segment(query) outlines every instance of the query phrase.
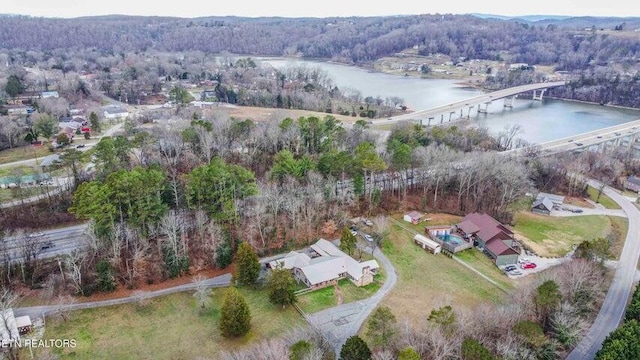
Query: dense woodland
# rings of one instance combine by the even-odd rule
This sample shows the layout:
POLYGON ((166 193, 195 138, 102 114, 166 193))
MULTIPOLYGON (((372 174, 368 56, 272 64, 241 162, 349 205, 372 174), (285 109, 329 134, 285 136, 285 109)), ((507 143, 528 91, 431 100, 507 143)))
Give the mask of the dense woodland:
MULTIPOLYGON (((306 57, 326 58, 355 63, 373 60, 415 46, 424 54, 439 53, 456 57, 495 59, 508 52, 514 61, 535 64, 558 64, 561 70, 582 69, 589 65, 589 59, 605 63, 610 60, 632 59, 640 50, 637 39, 575 32, 585 28, 564 27, 562 22, 543 25, 521 21, 489 19, 460 15, 414 15, 416 16, 310 19, 209 17, 192 19, 112 16, 74 19, 51 19, 16 16, 4 16, 0 28, 0 42, 4 48, 18 50, 38 49, 52 51, 59 49, 94 49, 113 53, 154 50, 174 52, 193 51, 197 50, 212 53, 227 52, 256 55, 302 55, 306 57)), ((621 19, 625 29, 631 29, 640 22, 635 19, 621 19)))

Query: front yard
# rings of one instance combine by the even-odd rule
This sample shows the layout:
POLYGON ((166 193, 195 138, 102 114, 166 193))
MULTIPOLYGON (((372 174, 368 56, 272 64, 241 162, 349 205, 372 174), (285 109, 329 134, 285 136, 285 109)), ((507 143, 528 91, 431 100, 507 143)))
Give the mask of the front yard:
POLYGON ((132 304, 77 311, 72 313, 67 322, 55 317, 47 318, 46 331, 43 339, 76 339, 77 345, 76 349, 50 350, 61 358, 84 359, 171 359, 220 358, 220 350, 233 351, 240 347, 265 339, 281 336, 289 330, 299 326, 305 326, 305 322, 293 308, 282 309, 269 303, 266 291, 260 290, 241 290, 250 307, 252 319, 252 329, 246 336, 236 339, 227 339, 221 336, 218 327, 219 312, 223 299, 224 289, 214 289, 211 304, 202 312, 190 292, 180 293, 150 300, 147 305, 132 304))
POLYGON ((327 309, 341 304, 365 299, 370 297, 377 292, 384 282, 385 278, 384 269, 381 268, 379 273, 374 276, 374 282, 368 285, 361 287, 356 286, 348 279, 340 279, 338 283, 339 290, 334 286, 327 287, 306 293, 298 296, 298 304, 303 311, 307 313, 312 313, 327 309))
MULTIPOLYGON (((536 214, 526 211, 515 214, 515 224, 512 228, 516 234, 516 238, 522 241, 540 256, 549 257, 562 257, 572 250, 574 246, 585 240, 589 240, 606 236, 612 232, 615 226, 621 230, 623 239, 626 234, 623 224, 627 221, 623 219, 618 220, 605 216, 595 215, 568 217, 553 217, 536 214)), ((614 243, 614 250, 619 252, 614 243)))

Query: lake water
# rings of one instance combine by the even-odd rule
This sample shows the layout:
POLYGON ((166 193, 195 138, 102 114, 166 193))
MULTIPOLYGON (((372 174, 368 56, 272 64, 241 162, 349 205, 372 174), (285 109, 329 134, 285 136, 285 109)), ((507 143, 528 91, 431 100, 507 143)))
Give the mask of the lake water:
MULTIPOLYGON (((488 108, 488 114, 472 114, 472 118, 488 128, 492 133, 497 133, 514 124, 519 124, 523 130, 519 136, 533 143, 541 143, 631 121, 640 119, 640 111, 614 108, 574 102, 545 99, 541 102, 537 101, 516 99, 512 108, 503 108, 503 100, 494 101, 488 108)), ((327 72, 335 84, 340 88, 350 87, 359 90, 364 96, 383 97, 397 96, 404 99, 407 106, 412 109, 419 110, 431 108, 478 95, 482 91, 459 86, 454 80, 424 79, 378 73, 355 67, 330 63, 304 60, 275 58, 259 59, 278 68, 290 65, 319 67, 327 72)))

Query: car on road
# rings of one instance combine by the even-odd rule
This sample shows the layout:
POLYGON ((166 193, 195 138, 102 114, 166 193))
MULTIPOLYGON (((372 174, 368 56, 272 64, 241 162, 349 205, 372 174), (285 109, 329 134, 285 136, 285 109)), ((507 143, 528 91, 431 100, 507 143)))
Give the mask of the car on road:
POLYGON ((522 272, 516 269, 508 272, 510 276, 511 275, 522 275, 522 272))
POLYGON ((574 140, 573 139, 569 139, 568 142, 573 142, 574 140))
POLYGON ((582 143, 578 142, 574 144, 577 146, 581 146, 584 144, 582 143))
POLYGON ((617 136, 620 136, 622 134, 619 132, 615 132, 616 137, 617 136))
POLYGON ((523 264, 528 263, 531 261, 528 258, 524 257, 520 257, 518 260, 518 264, 523 264))
POLYGON ((372 226, 373 225, 372 221, 368 220, 370 219, 363 218, 362 217, 361 222, 368 226, 372 226))
POLYGON ((352 235, 356 236, 358 232, 356 231, 358 230, 349 229, 351 230, 349 230, 352 235))
POLYGON ((55 246, 51 241, 40 246, 40 251, 45 251, 51 249, 55 246))
POLYGON ((45 235, 43 232, 34 232, 36 233, 32 233, 27 236, 30 238, 41 237, 45 235))
POLYGON ((75 147, 77 148, 83 148, 87 145, 84 144, 80 144, 75 147))
POLYGON ((597 136, 598 140, 599 139, 603 137, 600 135, 597 136))
POLYGON ((363 238, 367 241, 369 242, 373 242, 373 237, 371 235, 367 234, 363 234, 363 238))
POLYGON ((572 209, 571 211, 574 213, 583 213, 583 210, 581 209, 572 209))
POLYGON ((521 268, 524 269, 534 269, 538 266, 534 263, 531 262, 527 263, 521 264, 521 268))

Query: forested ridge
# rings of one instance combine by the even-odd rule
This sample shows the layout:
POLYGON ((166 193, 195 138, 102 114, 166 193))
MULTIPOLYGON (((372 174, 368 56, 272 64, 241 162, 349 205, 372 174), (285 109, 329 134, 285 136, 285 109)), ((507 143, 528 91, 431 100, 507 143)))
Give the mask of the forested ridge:
MULTIPOLYGON (((163 51, 202 51, 214 53, 225 52, 252 55, 301 55, 306 57, 327 58, 347 63, 363 63, 416 46, 421 54, 439 53, 455 57, 498 59, 509 53, 510 61, 534 64, 557 64, 557 70, 584 69, 594 62, 604 64, 612 60, 617 62, 636 58, 640 50, 640 43, 635 36, 615 36, 585 32, 582 23, 569 19, 539 24, 516 20, 483 19, 468 15, 424 15, 385 17, 325 18, 260 18, 212 17, 189 19, 161 17, 143 17, 111 16, 68 19, 37 18, 5 15, 0 20, 0 48, 15 50, 95 49, 99 51, 116 52, 158 50, 163 51), (565 22, 574 26, 562 26, 565 22)), ((638 19, 620 19, 619 29, 632 29, 640 23, 638 19)), ((593 18, 594 29, 598 21, 593 18)))

